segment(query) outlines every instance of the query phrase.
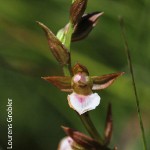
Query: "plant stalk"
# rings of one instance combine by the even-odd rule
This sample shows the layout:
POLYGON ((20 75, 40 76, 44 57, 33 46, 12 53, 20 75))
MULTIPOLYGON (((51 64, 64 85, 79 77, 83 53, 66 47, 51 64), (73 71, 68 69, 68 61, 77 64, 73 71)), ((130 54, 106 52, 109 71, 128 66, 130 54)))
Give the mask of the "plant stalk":
POLYGON ((70 49, 71 42, 72 34, 74 29, 73 28, 73 24, 71 22, 70 20, 67 33, 65 35, 65 39, 64 44, 69 51, 70 49))
POLYGON ((87 111, 86 113, 85 113, 81 115, 79 115, 80 118, 83 124, 88 132, 91 136, 93 138, 97 140, 98 142, 99 140, 99 143, 103 145, 104 142, 103 141, 97 130, 94 125, 92 121, 91 120, 90 116, 89 115, 87 111))
POLYGON ((142 134, 143 145, 145 150, 147 150, 147 147, 145 133, 143 123, 142 118, 140 106, 140 102, 138 97, 137 90, 135 82, 134 73, 133 69, 131 56, 127 40, 125 35, 125 31, 124 22, 122 17, 120 17, 120 24, 123 38, 124 42, 125 50, 127 57, 127 59, 131 75, 132 79, 132 83, 135 97, 136 102, 137 110, 139 121, 140 126, 142 134))

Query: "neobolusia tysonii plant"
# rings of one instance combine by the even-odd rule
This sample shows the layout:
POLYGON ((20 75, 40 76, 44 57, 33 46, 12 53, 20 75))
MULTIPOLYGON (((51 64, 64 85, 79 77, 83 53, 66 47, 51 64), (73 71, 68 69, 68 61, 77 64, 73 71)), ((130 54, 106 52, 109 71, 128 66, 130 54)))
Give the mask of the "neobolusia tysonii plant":
POLYGON ((47 26, 40 22, 37 22, 44 31, 46 35, 51 52, 63 69, 64 75, 62 76, 53 76, 41 77, 45 80, 49 82, 58 88, 63 92, 67 92, 68 94, 66 98, 68 102, 69 107, 73 109, 78 115, 81 119, 83 123, 89 134, 88 136, 76 130, 72 129, 68 127, 62 127, 65 132, 67 136, 62 139, 58 147, 58 150, 106 150, 117 149, 116 147, 112 148, 108 146, 110 142, 112 133, 112 119, 111 104, 108 105, 108 109, 107 113, 105 129, 103 138, 98 132, 90 118, 89 112, 97 107, 100 103, 101 98, 97 91, 104 89, 110 86, 117 78, 123 74, 123 72, 115 73, 99 76, 91 76, 86 66, 82 64, 78 63, 72 67, 71 59, 70 46, 72 42, 76 42, 80 40, 85 39, 96 25, 99 19, 103 14, 103 12, 99 12, 85 13, 85 8, 86 10, 88 0, 73 0, 70 9, 70 16, 69 21, 66 26, 58 31, 57 35, 54 35, 50 29, 47 26))

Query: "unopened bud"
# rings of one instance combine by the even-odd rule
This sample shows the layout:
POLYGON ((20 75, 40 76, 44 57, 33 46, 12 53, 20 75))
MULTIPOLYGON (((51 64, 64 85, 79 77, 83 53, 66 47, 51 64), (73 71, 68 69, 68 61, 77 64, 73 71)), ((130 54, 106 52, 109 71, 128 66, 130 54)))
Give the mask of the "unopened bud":
POLYGON ((46 34, 48 41, 49 46, 52 53, 56 59, 61 65, 65 65, 69 64, 70 58, 70 54, 67 49, 58 39, 51 31, 49 28, 42 23, 41 22, 37 22, 42 29, 43 29, 46 34))
POLYGON ((84 14, 80 20, 76 25, 74 28, 74 32, 72 36, 72 42, 81 40, 87 37, 88 35, 96 25, 100 16, 104 13, 102 12, 95 12, 88 14, 84 14))
POLYGON ((75 0, 71 6, 70 11, 70 19, 73 25, 73 26, 77 24, 80 20, 85 11, 87 5, 87 1, 89 0, 75 0))

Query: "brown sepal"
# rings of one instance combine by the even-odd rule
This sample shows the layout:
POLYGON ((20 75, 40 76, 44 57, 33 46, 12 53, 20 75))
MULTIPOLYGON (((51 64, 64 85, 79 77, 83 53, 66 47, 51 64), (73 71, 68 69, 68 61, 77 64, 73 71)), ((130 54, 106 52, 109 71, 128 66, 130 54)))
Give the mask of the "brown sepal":
POLYGON ((104 134, 105 136, 105 142, 104 140, 106 146, 107 145, 110 143, 110 142, 112 134, 113 127, 112 112, 112 108, 111 103, 109 103, 107 113, 106 119, 105 130, 104 134))
POLYGON ((124 74, 124 72, 119 72, 121 73, 106 74, 108 75, 98 76, 93 76, 91 77, 93 81, 93 85, 92 90, 99 90, 104 89, 110 86, 115 80, 116 79, 120 76, 124 74))
POLYGON ((73 91, 71 87, 71 77, 67 76, 50 76, 46 77, 43 77, 41 78, 49 82, 58 88, 62 91, 67 92, 72 92, 73 91))
POLYGON ((58 39, 51 31, 47 26, 40 22, 37 22, 39 26, 43 29, 47 37, 49 46, 52 53, 56 59, 61 65, 65 65, 69 63, 70 59, 70 54, 67 49, 58 39))
POLYGON ((73 25, 73 26, 77 24, 80 20, 85 11, 87 5, 87 1, 89 0, 75 0, 72 4, 70 10, 70 19, 73 25))
POLYGON ((72 69, 73 75, 78 74, 76 73, 82 72, 87 73, 85 74, 89 75, 89 73, 86 67, 78 63, 75 65, 74 66, 72 69))
POLYGON ((97 23, 99 18, 103 13, 104 12, 92 12, 94 13, 84 14, 81 19, 76 25, 74 28, 74 31, 72 35, 72 42, 78 41, 83 39, 87 37, 90 32, 92 31, 93 27, 95 27, 97 23))

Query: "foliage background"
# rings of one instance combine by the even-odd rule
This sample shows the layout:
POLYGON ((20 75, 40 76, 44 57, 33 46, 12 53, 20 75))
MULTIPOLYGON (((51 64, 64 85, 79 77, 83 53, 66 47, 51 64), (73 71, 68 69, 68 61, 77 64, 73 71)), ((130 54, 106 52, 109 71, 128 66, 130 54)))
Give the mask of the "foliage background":
MULTIPOLYGON (((66 98, 67 94, 60 91, 40 78, 41 76, 52 75, 62 75, 61 69, 50 53, 44 33, 35 22, 37 20, 42 22, 48 26, 55 33, 67 23, 69 14, 68 11, 72 1, 46 0, 42 1, 26 0, 0 0, 0 144, 5 150, 7 146, 7 124, 6 120, 7 116, 6 107, 8 98, 13 99, 13 150, 53 150, 57 149, 57 145, 61 138, 65 135, 60 126, 65 125, 79 130, 86 133, 86 132, 76 114, 68 106, 66 98)), ((72 44, 72 51, 73 63, 79 62, 88 67, 91 75, 100 75, 124 70, 126 74, 118 80, 109 88, 103 91, 99 92, 102 98, 100 106, 95 110, 90 113, 93 120, 100 132, 103 131, 106 112, 108 103, 111 102, 113 106, 113 111, 114 129, 112 141, 112 145, 117 145, 119 149, 126 150, 142 150, 141 134, 139 128, 134 95, 131 84, 131 78, 129 73, 122 39, 119 25, 118 16, 122 15, 125 20, 127 37, 131 51, 137 86, 140 99, 147 140, 150 141, 149 102, 150 82, 149 78, 150 74, 149 68, 150 62, 150 22, 149 18, 150 8, 150 4, 148 0, 93 0, 88 3, 87 12, 98 11, 104 11, 105 13, 101 18, 97 26, 86 40, 72 44)))

